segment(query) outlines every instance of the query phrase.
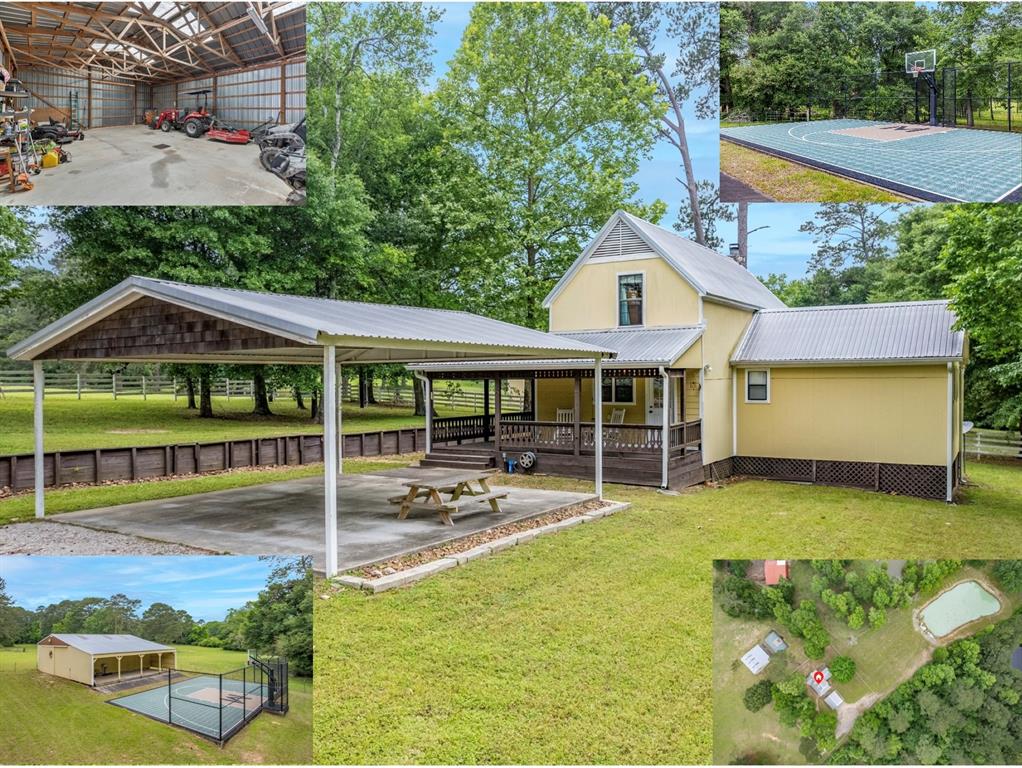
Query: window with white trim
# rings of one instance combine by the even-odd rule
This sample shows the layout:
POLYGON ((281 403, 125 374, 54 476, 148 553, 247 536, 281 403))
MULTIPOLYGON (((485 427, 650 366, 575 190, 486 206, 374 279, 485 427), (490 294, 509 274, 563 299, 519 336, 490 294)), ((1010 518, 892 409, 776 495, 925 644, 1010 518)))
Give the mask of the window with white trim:
POLYGON ((602 387, 602 398, 604 404, 619 404, 630 405, 635 403, 634 388, 634 378, 624 378, 604 377, 602 387))
POLYGON ((755 403, 769 403, 770 399, 770 369, 756 370, 749 369, 746 373, 746 402, 755 403))
POLYGON ((640 273, 619 275, 618 280, 619 326, 642 326, 644 322, 644 275, 640 273))

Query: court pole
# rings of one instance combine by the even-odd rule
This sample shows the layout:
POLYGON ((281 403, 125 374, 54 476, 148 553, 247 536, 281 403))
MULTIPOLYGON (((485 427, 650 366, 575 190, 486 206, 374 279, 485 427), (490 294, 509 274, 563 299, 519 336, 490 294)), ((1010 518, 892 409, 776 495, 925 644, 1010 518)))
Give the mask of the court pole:
POLYGON ((172 718, 171 673, 171 669, 168 668, 167 696, 168 718, 167 722, 172 724, 172 718))
POLYGON ((222 721, 223 713, 223 675, 222 673, 218 676, 219 682, 219 700, 218 702, 219 724, 218 738, 222 744, 223 738, 223 725, 222 721))
POLYGON ((1009 133, 1012 131, 1012 63, 1008 61, 1007 66, 1007 129, 1009 133))

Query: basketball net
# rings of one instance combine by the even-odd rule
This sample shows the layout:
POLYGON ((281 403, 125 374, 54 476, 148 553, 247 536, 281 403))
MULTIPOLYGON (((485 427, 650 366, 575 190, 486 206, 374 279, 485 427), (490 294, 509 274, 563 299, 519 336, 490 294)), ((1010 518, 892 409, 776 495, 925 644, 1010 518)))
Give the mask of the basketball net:
POLYGON ((916 66, 912 70, 912 75, 914 79, 917 79, 920 73, 924 71, 924 68, 916 66))

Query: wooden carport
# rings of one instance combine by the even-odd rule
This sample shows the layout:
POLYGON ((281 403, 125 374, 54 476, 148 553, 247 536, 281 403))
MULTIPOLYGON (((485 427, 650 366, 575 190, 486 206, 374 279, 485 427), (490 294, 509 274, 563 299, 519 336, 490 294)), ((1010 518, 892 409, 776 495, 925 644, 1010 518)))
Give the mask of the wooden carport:
MULTIPOLYGON (((463 312, 342 301, 185 284, 132 276, 7 351, 11 358, 34 362, 35 516, 45 516, 45 479, 43 418, 44 360, 89 361, 323 365, 323 383, 326 576, 337 573, 337 476, 340 470, 338 372, 341 364, 399 363, 507 358, 592 358, 595 376, 600 377, 604 358, 615 355, 611 350, 463 312)), ((597 439, 594 459, 597 493, 602 497, 602 439, 597 439)), ((595 434, 602 435, 599 416, 595 434)))

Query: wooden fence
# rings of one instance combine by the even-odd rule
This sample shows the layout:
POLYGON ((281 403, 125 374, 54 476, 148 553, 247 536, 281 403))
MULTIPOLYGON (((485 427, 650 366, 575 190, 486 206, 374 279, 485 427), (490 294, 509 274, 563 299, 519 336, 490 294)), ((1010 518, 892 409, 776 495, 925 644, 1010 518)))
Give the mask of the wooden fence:
POLYGON ((965 449, 967 458, 970 455, 977 457, 1022 458, 1022 439, 1011 436, 1007 433, 985 433, 976 429, 965 434, 965 449))
MULTIPOLYGON (((199 474, 255 466, 303 465, 322 461, 322 435, 309 434, 265 438, 239 439, 214 442, 48 452, 44 458, 45 485, 94 484, 117 481, 135 481, 161 477, 199 474)), ((425 449, 425 428, 410 428, 350 434, 345 434, 341 453, 345 457, 365 457, 414 453, 425 449)), ((16 491, 34 487, 34 458, 32 454, 0 456, 0 486, 16 491)))
MULTIPOLYGON (((187 396, 185 380, 172 377, 129 375, 113 373, 95 373, 81 374, 65 373, 46 373, 45 392, 52 394, 75 395, 79 400, 84 395, 107 395, 114 399, 126 397, 140 397, 145 400, 150 395, 171 395, 176 399, 187 396)), ((434 403, 443 407, 483 412, 483 392, 460 389, 445 390, 437 386, 434 391, 434 403)), ((415 404, 412 384, 387 384, 378 381, 374 386, 374 396, 378 404, 411 407, 415 404)), ((253 398, 253 381, 245 379, 218 378, 211 381, 211 392, 214 397, 253 398)), ((33 392, 32 372, 27 370, 0 370, 0 398, 8 394, 33 392)), ((358 402, 358 380, 344 380, 342 387, 342 397, 345 402, 358 402)), ((523 407, 523 395, 513 388, 502 395, 503 404, 510 409, 523 407)), ((294 397, 290 389, 276 389, 271 393, 274 400, 289 400, 294 397)), ((312 393, 302 392, 304 397, 309 398, 312 393)))

